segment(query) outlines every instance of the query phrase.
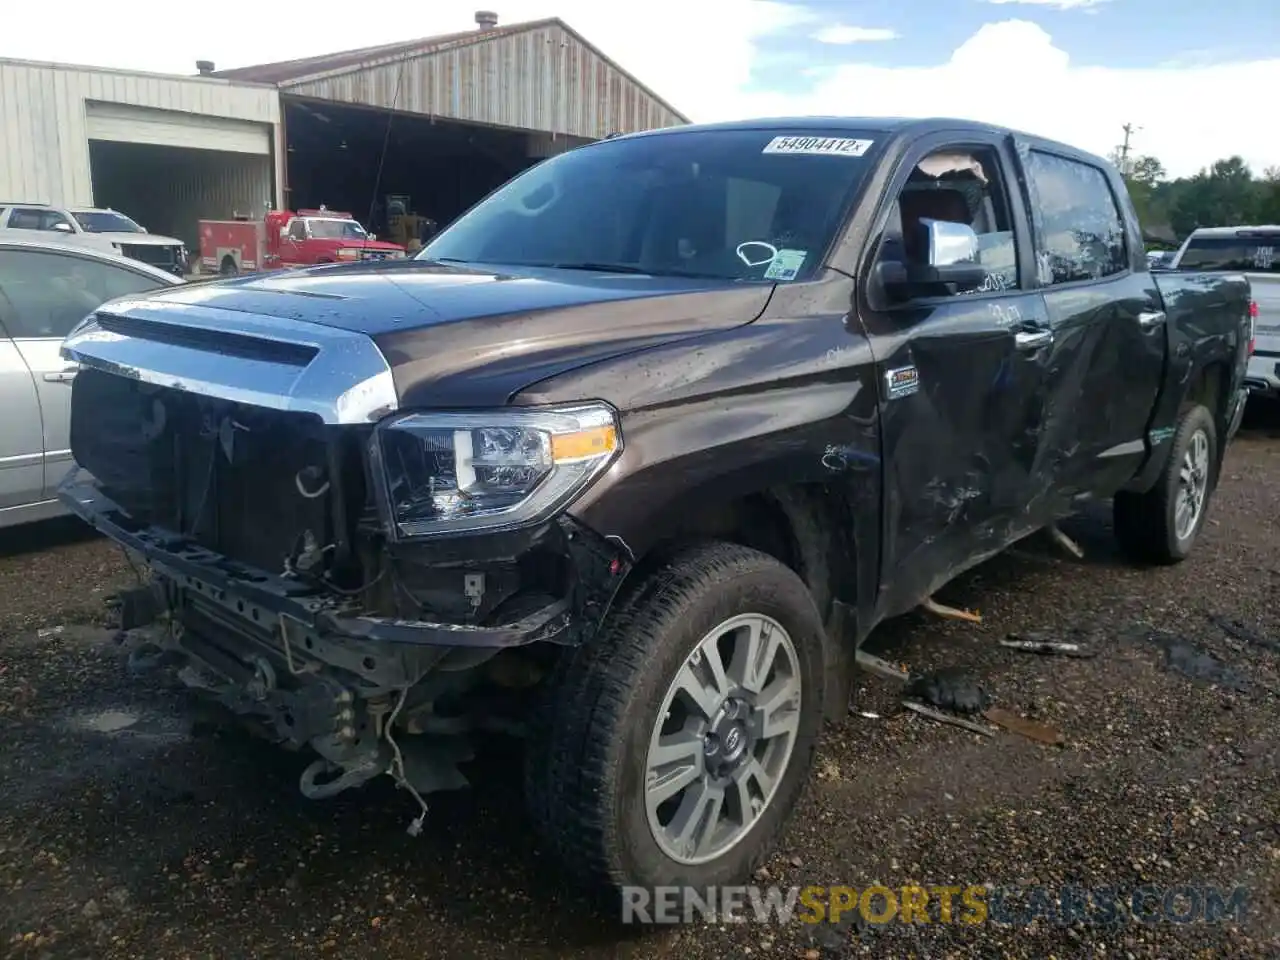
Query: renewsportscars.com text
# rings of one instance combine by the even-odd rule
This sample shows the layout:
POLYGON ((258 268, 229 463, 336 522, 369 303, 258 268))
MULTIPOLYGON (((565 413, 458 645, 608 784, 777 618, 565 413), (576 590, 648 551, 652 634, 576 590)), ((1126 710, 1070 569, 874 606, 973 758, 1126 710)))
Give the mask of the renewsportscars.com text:
POLYGON ((858 919, 868 924, 909 923, 1022 926, 1035 921, 1064 924, 1173 923, 1243 923, 1249 895, 1247 888, 1194 885, 1120 887, 1036 886, 1001 887, 984 885, 827 886, 785 887, 757 886, 623 888, 622 921, 628 924, 675 924, 699 921, 752 922, 772 924, 842 922, 858 919))

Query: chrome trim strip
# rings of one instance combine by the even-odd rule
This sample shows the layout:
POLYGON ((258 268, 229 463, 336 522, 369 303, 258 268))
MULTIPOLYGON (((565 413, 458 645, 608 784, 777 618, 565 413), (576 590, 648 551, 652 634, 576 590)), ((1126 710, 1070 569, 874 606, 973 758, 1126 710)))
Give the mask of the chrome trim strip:
POLYGON ((0 457, 0 469, 15 467, 34 466, 42 464, 45 455, 42 453, 23 454, 0 457))
POLYGON ((94 314, 72 331, 63 343, 61 357, 92 368, 155 385, 283 411, 312 413, 328 424, 353 424, 373 422, 399 408, 390 366, 372 339, 364 334, 302 321, 149 298, 113 300, 102 312, 174 328, 201 329, 314 348, 318 353, 304 368, 265 360, 228 356, 191 346, 156 342, 104 330, 94 314))

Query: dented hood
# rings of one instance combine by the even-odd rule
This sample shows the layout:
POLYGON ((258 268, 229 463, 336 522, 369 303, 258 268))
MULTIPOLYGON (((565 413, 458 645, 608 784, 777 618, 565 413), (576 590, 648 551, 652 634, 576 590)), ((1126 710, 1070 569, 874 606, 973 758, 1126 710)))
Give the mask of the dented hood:
POLYGON ((760 315, 774 287, 770 284, 741 284, 726 280, 639 276, 534 268, 504 273, 411 260, 318 267, 208 284, 196 284, 153 295, 150 299, 279 317, 365 333, 375 340, 391 367, 402 405, 468 406, 501 403, 530 384, 604 358, 751 322, 760 315))

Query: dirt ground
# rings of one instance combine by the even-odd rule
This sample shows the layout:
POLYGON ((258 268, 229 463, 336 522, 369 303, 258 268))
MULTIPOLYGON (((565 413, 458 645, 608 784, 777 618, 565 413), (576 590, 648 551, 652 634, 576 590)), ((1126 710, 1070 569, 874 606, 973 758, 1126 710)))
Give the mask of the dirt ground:
POLYGON ((435 798, 425 832, 414 840, 404 834, 414 808, 387 783, 333 801, 309 802, 295 788, 303 761, 207 723, 182 692, 162 683, 131 680, 102 621, 101 598, 132 577, 116 550, 66 522, 0 536, 0 951, 24 958, 237 958, 242 957, 591 958, 1066 957, 1273 956, 1280 950, 1280 567, 1280 416, 1252 414, 1231 451, 1202 541, 1191 560, 1174 569, 1134 570, 1115 557, 1105 510, 1066 526, 1087 552, 1079 561, 1049 543, 1031 540, 948 586, 942 599, 982 611, 982 626, 913 615, 886 626, 871 641, 879 654, 916 670, 964 667, 1003 707, 1056 728, 1066 741, 1051 747, 1005 732, 988 738, 901 711, 894 682, 863 680, 856 711, 826 734, 811 787, 764 879, 778 884, 988 884, 1015 892, 1063 886, 1249 888, 1241 923, 1098 923, 822 925, 714 924, 623 930, 591 911, 535 850, 519 800, 515 751, 500 748, 476 765, 474 791, 435 798), (1086 642, 1098 652, 1092 660, 1039 656, 1002 649, 998 640, 1028 630, 1086 642))

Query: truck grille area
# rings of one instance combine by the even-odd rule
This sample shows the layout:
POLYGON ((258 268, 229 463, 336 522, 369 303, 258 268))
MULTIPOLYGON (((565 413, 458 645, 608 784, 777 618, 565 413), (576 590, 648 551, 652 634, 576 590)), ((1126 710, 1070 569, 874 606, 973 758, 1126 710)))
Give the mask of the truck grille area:
POLYGON ((72 398, 71 445, 76 462, 95 477, 104 494, 121 506, 136 522, 184 536, 231 559, 279 574, 311 537, 311 550, 334 542, 335 520, 328 437, 324 423, 310 414, 270 410, 154 385, 93 369, 84 369, 77 377, 72 398))
POLYGON ((170 268, 178 264, 178 248, 165 245, 121 244, 121 254, 126 257, 164 269, 170 268))

